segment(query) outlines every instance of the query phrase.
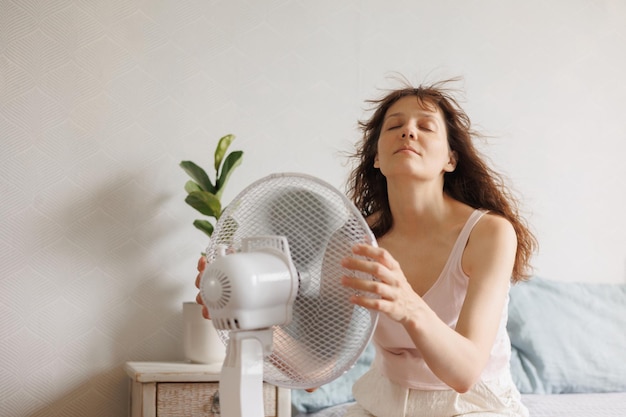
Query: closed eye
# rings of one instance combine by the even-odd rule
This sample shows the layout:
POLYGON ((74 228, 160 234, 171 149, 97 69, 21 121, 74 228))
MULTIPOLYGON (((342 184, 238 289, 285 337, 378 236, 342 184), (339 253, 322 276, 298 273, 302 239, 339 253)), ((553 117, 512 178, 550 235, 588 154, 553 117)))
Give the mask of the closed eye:
POLYGON ((387 117, 383 126, 384 130, 393 130, 402 127, 403 123, 404 123, 404 119, 401 115, 397 114, 393 114, 388 116, 387 117))

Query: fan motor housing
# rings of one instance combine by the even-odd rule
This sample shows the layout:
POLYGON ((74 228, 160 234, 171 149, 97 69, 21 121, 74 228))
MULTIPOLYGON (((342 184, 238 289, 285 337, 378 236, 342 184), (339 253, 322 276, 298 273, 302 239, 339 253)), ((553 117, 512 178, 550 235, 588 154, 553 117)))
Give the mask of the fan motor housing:
POLYGON ((223 330, 248 330, 268 328, 272 326, 288 324, 291 320, 292 306, 297 294, 297 276, 294 277, 287 260, 281 254, 267 251, 236 253, 219 256, 210 264, 206 268, 201 280, 200 287, 201 296, 208 309, 215 328, 223 330))

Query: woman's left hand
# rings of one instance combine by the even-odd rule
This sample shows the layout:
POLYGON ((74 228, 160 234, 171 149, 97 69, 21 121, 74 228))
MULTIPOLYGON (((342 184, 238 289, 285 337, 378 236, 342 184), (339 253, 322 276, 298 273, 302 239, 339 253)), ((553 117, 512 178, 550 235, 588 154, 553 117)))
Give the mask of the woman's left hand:
POLYGON ((372 294, 379 297, 373 297, 366 295, 353 295, 350 301, 357 305, 384 313, 390 318, 403 324, 408 324, 426 304, 412 288, 408 282, 398 262, 385 249, 365 244, 358 244, 351 249, 356 257, 347 257, 342 260, 342 267, 347 269, 372 275, 378 280, 366 280, 346 275, 342 276, 342 284, 346 287, 362 292, 372 294))

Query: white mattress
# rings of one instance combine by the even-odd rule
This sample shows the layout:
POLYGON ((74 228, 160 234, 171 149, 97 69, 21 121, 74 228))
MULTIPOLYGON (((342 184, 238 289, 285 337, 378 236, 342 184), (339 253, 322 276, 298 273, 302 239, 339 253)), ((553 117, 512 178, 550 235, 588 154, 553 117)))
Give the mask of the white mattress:
MULTIPOLYGON (((523 402, 528 408, 530 412, 530 417, 626 417, 626 392, 621 393, 566 394, 554 395, 523 395, 523 402)), ((344 410, 351 404, 343 404, 337 406, 331 407, 312 414, 299 414, 298 417, 339 417, 343 416, 344 410)))
POLYGON ((524 395, 522 400, 529 410, 532 417, 626 417, 626 392, 620 393, 567 394, 553 395, 524 395))

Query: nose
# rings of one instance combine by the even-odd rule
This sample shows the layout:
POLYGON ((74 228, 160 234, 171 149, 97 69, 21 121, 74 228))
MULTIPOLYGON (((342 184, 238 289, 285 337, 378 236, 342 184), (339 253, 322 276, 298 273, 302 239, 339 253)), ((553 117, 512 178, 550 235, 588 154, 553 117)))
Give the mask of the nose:
POLYGON ((407 128, 402 131, 402 133, 401 137, 404 139, 406 138, 411 139, 415 139, 415 134, 412 130, 407 128))

